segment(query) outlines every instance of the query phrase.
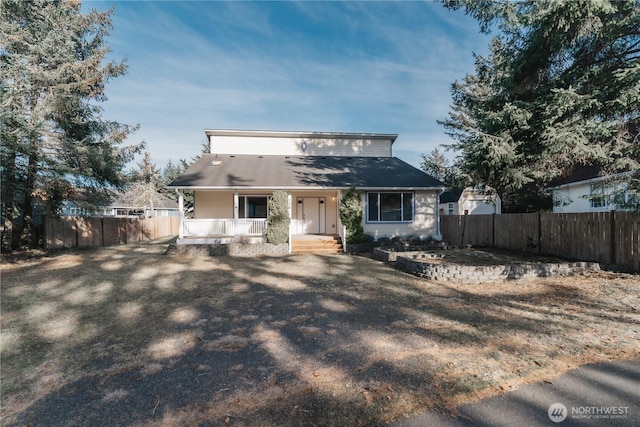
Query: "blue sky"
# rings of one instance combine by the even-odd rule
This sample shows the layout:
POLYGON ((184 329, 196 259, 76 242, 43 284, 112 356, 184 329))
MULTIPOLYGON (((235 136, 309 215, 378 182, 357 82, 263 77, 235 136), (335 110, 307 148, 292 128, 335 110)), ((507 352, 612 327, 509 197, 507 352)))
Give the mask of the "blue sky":
POLYGON ((204 128, 383 133, 395 133, 400 135, 394 145, 394 156, 416 166, 420 164, 420 154, 451 141, 436 121, 446 117, 451 100, 449 88, 452 82, 473 71, 473 53, 485 55, 488 50, 489 36, 479 34, 478 24, 459 11, 450 11, 434 2, 356 2, 134 1, 84 1, 84 9, 105 10, 114 6, 113 30, 107 42, 115 59, 127 58, 128 74, 109 81, 103 118, 130 124, 140 124, 140 130, 128 138, 130 142, 145 141, 155 163, 160 167, 170 160, 188 159, 200 153, 206 140, 204 128))

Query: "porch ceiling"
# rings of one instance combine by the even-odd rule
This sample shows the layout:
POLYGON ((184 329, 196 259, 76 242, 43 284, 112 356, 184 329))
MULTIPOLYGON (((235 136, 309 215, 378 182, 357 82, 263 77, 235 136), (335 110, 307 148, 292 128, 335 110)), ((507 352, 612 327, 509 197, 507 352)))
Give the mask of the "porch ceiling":
POLYGON ((418 169, 397 158, 389 157, 332 157, 259 155, 225 155, 205 154, 168 186, 172 188, 275 188, 286 189, 309 188, 346 188, 353 186, 360 188, 430 189, 443 188, 444 184, 418 169))

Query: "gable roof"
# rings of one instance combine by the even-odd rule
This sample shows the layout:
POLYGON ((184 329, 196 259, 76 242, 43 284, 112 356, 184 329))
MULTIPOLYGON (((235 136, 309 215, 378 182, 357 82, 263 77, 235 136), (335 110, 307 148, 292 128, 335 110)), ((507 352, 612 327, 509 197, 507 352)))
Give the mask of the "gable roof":
POLYGON ((352 186, 362 189, 442 189, 444 184, 429 175, 397 158, 389 157, 338 157, 257 155, 225 155, 205 154, 168 186, 172 188, 195 189, 291 189, 314 188, 348 188, 352 186))
POLYGON ((602 169, 600 165, 588 165, 586 166, 579 166, 573 169, 571 173, 565 177, 561 177, 551 181, 549 185, 549 188, 560 186, 576 182, 586 181, 602 176, 602 169))
POLYGON ((452 189, 445 191, 444 192, 440 194, 440 203, 443 203, 458 202, 463 191, 462 187, 458 189, 452 189))

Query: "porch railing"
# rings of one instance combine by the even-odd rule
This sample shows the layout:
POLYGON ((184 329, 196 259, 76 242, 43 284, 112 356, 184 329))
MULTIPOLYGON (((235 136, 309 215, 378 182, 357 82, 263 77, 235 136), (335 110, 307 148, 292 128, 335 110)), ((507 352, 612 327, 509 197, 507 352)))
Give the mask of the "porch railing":
POLYGON ((188 237, 209 237, 232 236, 258 236, 263 234, 266 228, 266 219, 183 219, 179 238, 188 237))

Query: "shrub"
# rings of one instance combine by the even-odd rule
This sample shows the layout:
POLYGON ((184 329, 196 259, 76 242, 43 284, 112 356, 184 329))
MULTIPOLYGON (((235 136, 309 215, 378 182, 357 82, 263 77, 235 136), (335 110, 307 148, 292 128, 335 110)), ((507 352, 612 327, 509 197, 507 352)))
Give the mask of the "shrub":
POLYGON ((282 244, 288 242, 290 221, 288 201, 288 196, 286 192, 280 190, 273 193, 269 199, 268 210, 268 218, 266 234, 266 242, 274 244, 282 244))
POLYGON ((363 207, 360 193, 355 187, 351 187, 349 191, 345 194, 340 203, 339 212, 341 222, 347 228, 347 243, 353 244, 367 241, 367 237, 364 232, 362 224, 363 212, 363 207))

